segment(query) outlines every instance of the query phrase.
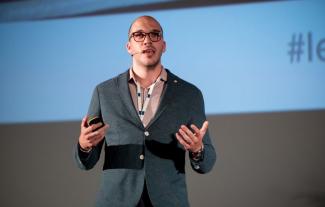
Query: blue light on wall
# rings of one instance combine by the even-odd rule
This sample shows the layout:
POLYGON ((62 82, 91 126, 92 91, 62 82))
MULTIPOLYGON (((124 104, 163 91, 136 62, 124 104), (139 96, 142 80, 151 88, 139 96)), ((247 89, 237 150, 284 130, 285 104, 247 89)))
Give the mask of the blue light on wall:
MULTIPOLYGON (((163 24, 167 49, 162 59, 163 65, 184 79, 193 83, 201 89, 205 97, 206 113, 211 114, 263 112, 325 109, 325 14, 323 10, 325 2, 320 0, 306 0, 263 3, 150 12, 144 14, 154 16, 163 24)), ((132 20, 143 13, 126 14, 95 17, 0 24, 0 81, 0 93, 1 97, 0 112, 0 123, 78 120, 86 113, 93 88, 100 82, 113 77, 127 70, 132 61, 125 49, 128 28, 132 20)))

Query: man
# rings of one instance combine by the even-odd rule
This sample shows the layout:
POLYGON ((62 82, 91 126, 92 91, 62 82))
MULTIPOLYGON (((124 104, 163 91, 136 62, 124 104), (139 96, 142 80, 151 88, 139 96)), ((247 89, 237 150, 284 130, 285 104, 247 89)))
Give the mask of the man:
POLYGON ((105 158, 102 181, 96 204, 101 207, 132 207, 139 206, 170 207, 184 207, 189 206, 186 187, 185 174, 185 155, 188 150, 192 168, 199 173, 205 173, 211 170, 216 160, 216 154, 208 133, 208 123, 205 116, 203 98, 199 89, 179 78, 163 67, 161 63, 161 57, 166 49, 166 44, 163 38, 163 31, 158 21, 151 16, 141 16, 131 24, 128 35, 129 39, 126 46, 128 52, 132 57, 132 65, 129 70, 114 78, 100 84, 95 88, 87 116, 82 120, 79 140, 75 155, 78 166, 83 169, 91 169, 99 159, 102 146, 105 146, 105 158), (88 122, 91 117, 101 117, 104 124, 99 123, 89 126, 88 122))

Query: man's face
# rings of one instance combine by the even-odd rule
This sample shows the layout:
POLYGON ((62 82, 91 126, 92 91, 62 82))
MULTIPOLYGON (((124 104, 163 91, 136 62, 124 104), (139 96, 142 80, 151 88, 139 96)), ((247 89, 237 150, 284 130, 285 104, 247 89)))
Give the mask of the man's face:
POLYGON ((129 40, 127 44, 127 49, 129 54, 133 55, 133 60, 139 65, 151 68, 153 68, 159 64, 160 64, 160 60, 162 55, 166 48, 166 44, 162 37, 162 33, 160 25, 152 19, 148 18, 140 18, 134 22, 130 29, 129 40), (160 38, 156 37, 160 34, 160 38), (149 33, 152 32, 149 37, 149 33), (144 37, 145 34, 145 39, 144 37))

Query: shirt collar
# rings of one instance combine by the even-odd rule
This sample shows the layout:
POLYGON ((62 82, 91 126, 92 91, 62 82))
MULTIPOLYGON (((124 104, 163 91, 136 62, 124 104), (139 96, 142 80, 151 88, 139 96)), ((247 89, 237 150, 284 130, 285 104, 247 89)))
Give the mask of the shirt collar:
MULTIPOLYGON (((167 80, 167 72, 162 65, 162 70, 160 74, 157 79, 157 80, 160 79, 162 81, 166 82, 167 80)), ((129 69, 129 81, 128 79, 129 83, 131 81, 135 81, 135 76, 133 72, 132 67, 129 69)))

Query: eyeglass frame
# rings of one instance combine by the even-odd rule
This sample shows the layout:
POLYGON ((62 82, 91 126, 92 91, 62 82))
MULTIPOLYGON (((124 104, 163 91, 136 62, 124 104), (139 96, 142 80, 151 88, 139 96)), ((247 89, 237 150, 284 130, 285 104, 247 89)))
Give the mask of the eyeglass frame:
POLYGON ((158 31, 152 31, 147 33, 147 32, 138 31, 134 32, 130 35, 129 40, 133 37, 133 40, 136 42, 144 42, 147 36, 149 36, 150 41, 154 42, 158 42, 162 39, 163 35, 162 31, 156 30, 158 31), (142 41, 139 41, 135 40, 134 34, 136 33, 140 33, 144 34, 144 37, 142 41), (157 41, 153 41, 150 36, 150 34, 152 34, 153 33, 158 33, 159 35, 158 39, 157 41))

